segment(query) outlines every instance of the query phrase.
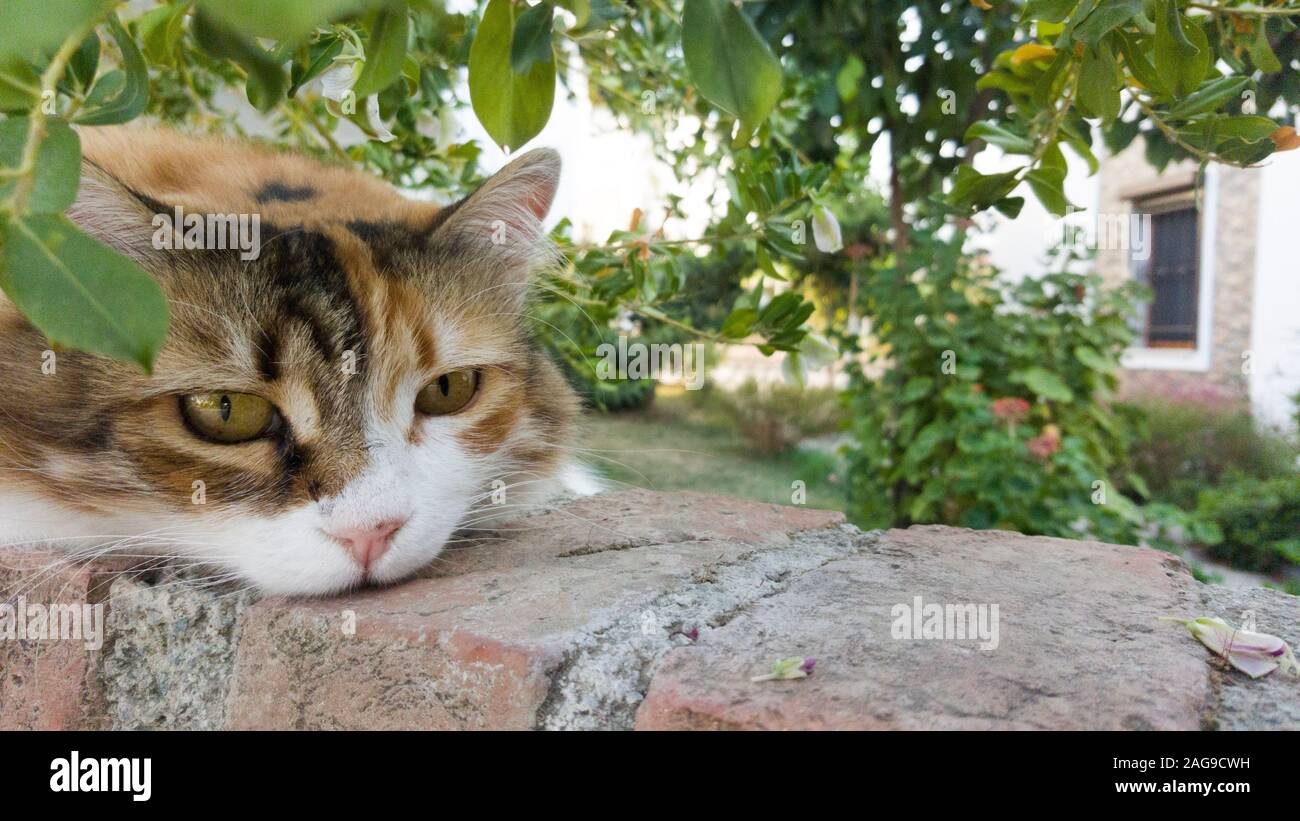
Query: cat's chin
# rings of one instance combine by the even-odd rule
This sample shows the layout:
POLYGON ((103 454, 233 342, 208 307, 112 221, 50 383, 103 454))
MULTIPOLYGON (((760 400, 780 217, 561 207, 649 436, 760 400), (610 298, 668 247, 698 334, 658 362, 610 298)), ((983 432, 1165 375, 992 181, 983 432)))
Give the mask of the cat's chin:
POLYGON ((224 539, 232 552, 223 564, 265 595, 310 597, 335 595, 373 586, 386 586, 404 581, 434 561, 447 543, 460 516, 450 511, 425 511, 411 516, 379 559, 365 569, 343 548, 320 531, 315 511, 305 508, 274 519, 244 522, 224 539))

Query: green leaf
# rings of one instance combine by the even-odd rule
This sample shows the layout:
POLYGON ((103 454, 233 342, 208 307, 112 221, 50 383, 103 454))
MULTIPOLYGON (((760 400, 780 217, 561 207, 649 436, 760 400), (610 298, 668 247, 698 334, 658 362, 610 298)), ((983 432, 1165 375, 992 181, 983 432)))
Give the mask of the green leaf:
POLYGON ((1062 126, 1062 132, 1065 137, 1066 142, 1076 154, 1086 161, 1089 167, 1089 174, 1095 174, 1099 167, 1099 161, 1091 149, 1089 143, 1080 132, 1074 129, 1068 122, 1062 126))
POLYGON ((264 37, 284 41, 294 41, 308 34, 320 24, 369 5, 363 0, 252 0, 200 0, 199 8, 204 15, 224 28, 243 35, 247 38, 264 37))
POLYGON ((957 207, 983 209, 1006 196, 1018 183, 1017 175, 1021 169, 1017 168, 1003 173, 986 175, 981 174, 966 164, 958 168, 956 180, 946 200, 947 204, 957 207))
POLYGON ((1154 44, 1154 66, 1157 73, 1169 79, 1171 90, 1176 97, 1183 97, 1198 88, 1209 71, 1212 57, 1206 36, 1199 26, 1193 22, 1185 21, 1175 0, 1158 0, 1158 6, 1154 44))
POLYGON ((1167 116, 1172 119, 1186 119, 1196 115, 1215 110, 1228 100, 1240 98, 1241 92, 1251 85, 1251 78, 1226 76, 1208 82, 1167 111, 1167 116))
POLYGON ((0 287, 37 328, 54 343, 139 363, 148 373, 166 337, 168 321, 167 302, 159 285, 135 263, 81 232, 62 215, 10 217, 3 225, 4 247, 0 287))
POLYGON ((1061 23, 1075 8, 1079 0, 1027 0, 1023 14, 1024 19, 1031 20, 1040 20, 1053 23, 1061 23))
POLYGON ((932 391, 934 380, 929 377, 919 377, 911 377, 904 386, 901 398, 901 403, 909 403, 930 395, 932 391))
POLYGON ((992 71, 979 79, 976 84, 976 89, 981 91, 990 88, 1000 89, 1010 94, 1027 95, 1033 92, 1034 86, 1031 82, 1004 71, 992 71))
MULTIPOLYGON (((1183 57, 1191 57, 1199 52, 1199 47, 1189 39, 1184 26, 1178 0, 1163 0, 1163 8, 1158 10, 1156 25, 1159 32, 1162 23, 1164 24, 1165 36, 1169 38, 1171 44, 1183 57)), ((1162 2, 1157 2, 1158 8, 1162 2)))
POLYGON ((943 442, 949 438, 946 423, 941 420, 935 420, 926 425, 911 441, 906 448, 903 455, 901 467, 905 470, 913 469, 922 462, 943 442))
POLYGON ((542 2, 530 8, 518 17, 511 45, 511 68, 517 74, 526 74, 534 64, 553 61, 552 32, 554 10, 548 3, 542 2))
POLYGON ((1073 393, 1065 383, 1055 374, 1040 367, 1031 367, 1026 369, 1014 372, 1008 377, 1012 382, 1023 384, 1037 395, 1049 400, 1067 402, 1073 400, 1073 393))
POLYGON ((384 6, 376 15, 371 28, 369 40, 366 45, 364 67, 353 88, 356 98, 365 98, 384 89, 401 77, 408 45, 409 29, 409 16, 404 4, 384 6))
POLYGON ((9 57, 16 56, 37 60, 40 55, 48 55, 83 24, 98 19, 116 4, 115 0, 3 0, 0 5, 0 62, 5 62, 9 57))
POLYGON ((193 25, 194 37, 203 50, 214 57, 231 60, 244 69, 247 75, 246 93, 251 104, 260 111, 267 112, 285 96, 288 86, 288 78, 279 61, 249 37, 227 28, 201 10, 194 16, 193 25))
POLYGON ((850 55, 845 63, 836 75, 836 90, 842 101, 851 102, 858 94, 858 85, 865 75, 865 65, 858 57, 850 55))
POLYGON ((334 60, 343 50, 345 43, 344 38, 333 36, 323 38, 313 46, 309 53, 309 61, 304 65, 296 63, 291 70, 291 85, 287 93, 288 97, 293 97, 301 87, 320 75, 331 66, 334 60))
POLYGON ((1079 72, 1078 87, 1078 103, 1081 111, 1087 116, 1099 118, 1108 123, 1118 115, 1121 106, 1119 70, 1108 42, 1104 42, 1095 52, 1091 50, 1085 51, 1079 72))
POLYGON ((1017 197, 1005 197, 993 203, 992 207, 1009 218, 1016 219, 1019 215, 1023 207, 1025 200, 1023 197, 1015 196, 1017 197))
POLYGON ((122 55, 122 69, 100 77, 88 96, 82 112, 73 119, 75 123, 83 125, 106 125, 126 122, 140 115, 148 105, 150 92, 147 66, 143 57, 131 36, 114 15, 108 18, 109 30, 122 55), (111 82, 108 77, 116 77, 111 82))
POLYGON ((1076 346, 1073 351, 1077 359, 1090 370, 1106 373, 1114 373, 1117 367, 1117 363, 1103 356, 1093 348, 1086 346, 1076 346))
POLYGON ((757 318, 758 314, 756 310, 750 307, 740 306, 732 310, 724 322, 720 331, 721 335, 730 338, 741 338, 749 334, 757 318))
POLYGON ((1058 217, 1067 215, 1073 207, 1064 193, 1063 186, 1066 175, 1065 170, 1057 167, 1040 167, 1029 172, 1025 178, 1036 196, 1042 204, 1049 212, 1058 217))
POLYGON ((1135 16, 1144 11, 1144 0, 1109 0, 1102 4, 1073 29, 1073 40, 1083 42, 1090 48, 1096 49, 1101 39, 1115 29, 1127 23, 1135 16))
POLYGON ((1127 472, 1126 479, 1129 486, 1145 499, 1149 499, 1151 495, 1149 488, 1146 482, 1140 475, 1135 472, 1127 472))
POLYGON ((40 78, 26 61, 18 58, 0 59, 0 110, 9 111, 28 111, 35 106, 40 97, 40 78))
POLYGON ((1267 18, 1261 18, 1256 24, 1255 36, 1251 40, 1248 49, 1253 65, 1262 72, 1268 74, 1280 72, 1282 68, 1282 64, 1272 49, 1267 36, 1267 18))
POLYGON ((1158 96, 1164 97, 1172 94, 1172 85, 1168 78, 1157 72, 1146 54, 1129 34, 1121 32, 1118 40, 1125 65, 1134 79, 1158 96))
POLYGON ((511 0, 490 0, 471 46, 468 65, 470 94, 473 110, 489 135, 498 145, 514 151, 538 134, 549 120, 554 100, 556 73, 554 60, 534 63, 525 74, 516 73, 511 66, 511 53, 516 23, 516 10, 511 0))
POLYGON ((1274 143, 1270 140, 1248 141, 1240 139, 1230 139, 1219 142, 1215 149, 1216 154, 1225 162, 1241 165, 1252 165, 1261 161, 1273 153, 1275 149, 1274 143))
POLYGON ((182 3, 170 6, 159 6, 138 19, 134 25, 143 45, 143 51, 150 62, 168 66, 176 66, 179 45, 184 29, 183 24, 188 12, 188 5, 182 3))
POLYGON ((782 66, 746 16, 728 0, 686 0, 682 20, 682 51, 691 81, 706 99, 740 120, 739 136, 746 139, 763 122, 779 100, 782 82, 782 66))
MULTIPOLYGON (((33 184, 26 205, 27 210, 33 213, 60 213, 72 204, 79 186, 81 153, 78 135, 62 119, 50 119, 47 123, 47 132, 37 151, 33 184)), ((19 167, 26 143, 29 120, 24 117, 12 117, 0 122, 0 167, 11 169, 19 167)), ((0 177, 0 197, 9 197, 17 182, 11 177, 0 177)))
POLYGON ((1057 36, 1055 43, 1063 49, 1071 44, 1074 31, 1078 25, 1084 22, 1097 8, 1103 0, 1082 0, 1063 23, 1062 29, 1057 36))
POLYGON ((759 324, 767 329, 778 329, 786 319, 793 315, 803 302, 803 297, 799 292, 788 291, 774 297, 760 312, 758 318, 759 324))
POLYGON ((992 122, 976 122, 969 127, 965 133, 964 140, 968 142, 977 138, 1011 153, 1030 154, 1034 151, 1034 144, 1029 138, 1015 133, 1003 126, 992 122))
POLYGON ((1209 117, 1187 123, 1177 129, 1180 135, 1197 140, 1212 134, 1217 140, 1230 139, 1239 139, 1248 142, 1256 142, 1267 139, 1279 126, 1267 117, 1242 115, 1223 117, 1209 117))
POLYGON ((101 48, 99 37, 95 31, 91 31, 83 40, 77 51, 73 55, 68 64, 68 70, 77 87, 83 90, 88 89, 93 83, 98 66, 101 48))

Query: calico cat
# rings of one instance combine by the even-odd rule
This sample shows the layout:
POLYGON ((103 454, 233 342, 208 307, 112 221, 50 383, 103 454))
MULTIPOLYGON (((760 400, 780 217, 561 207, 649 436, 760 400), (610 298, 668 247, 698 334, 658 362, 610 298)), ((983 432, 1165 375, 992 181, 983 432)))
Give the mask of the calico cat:
POLYGON ((134 554, 154 552, 187 558, 274 594, 319 594, 402 579, 430 563, 454 533, 497 507, 519 509, 542 499, 563 482, 594 490, 565 455, 580 406, 564 378, 531 337, 523 314, 531 276, 555 256, 540 225, 556 193, 560 162, 553 150, 534 150, 515 159, 470 196, 446 208, 415 202, 363 173, 242 144, 157 130, 85 128, 81 191, 67 216, 85 231, 134 259, 158 281, 169 299, 170 329, 151 375, 132 364, 61 349, 47 368, 49 343, 0 295, 0 543, 41 542, 76 553, 110 546, 134 554), (261 248, 189 248, 159 215, 170 215, 255 215, 261 248))

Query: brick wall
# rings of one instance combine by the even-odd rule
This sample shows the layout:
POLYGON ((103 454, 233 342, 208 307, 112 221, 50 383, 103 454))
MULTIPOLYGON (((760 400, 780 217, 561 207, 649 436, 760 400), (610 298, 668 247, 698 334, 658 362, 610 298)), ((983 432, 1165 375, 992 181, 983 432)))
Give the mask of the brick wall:
POLYGON ((1270 589, 1236 590, 1197 583, 1179 557, 1145 548, 939 527, 863 533, 836 513, 695 494, 629 491, 584 498, 448 552, 425 576, 391 587, 316 599, 258 598, 109 564, 65 568, 54 555, 0 548, 0 604, 22 596, 28 604, 101 603, 107 611, 101 643, 0 636, 0 728, 200 729, 713 729, 1111 729, 1300 728, 1300 689, 1282 672, 1250 682, 1164 617, 1256 613, 1260 625, 1296 645, 1300 637, 1300 599, 1270 589), (816 660, 811 676, 794 680, 752 681, 788 657, 816 660), (950 636, 931 610, 983 610, 977 629, 950 636))

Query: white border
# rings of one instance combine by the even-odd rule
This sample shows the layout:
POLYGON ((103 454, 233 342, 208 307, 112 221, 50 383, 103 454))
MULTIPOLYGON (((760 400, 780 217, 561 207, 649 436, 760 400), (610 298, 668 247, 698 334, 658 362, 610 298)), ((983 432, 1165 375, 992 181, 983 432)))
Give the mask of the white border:
POLYGON ((1137 347, 1128 348, 1121 357, 1121 367, 1134 370, 1167 370, 1208 372, 1211 365, 1212 335, 1219 183, 1219 168, 1210 164, 1205 171, 1203 206, 1198 225, 1200 235, 1197 340, 1197 346, 1194 350, 1137 347))

